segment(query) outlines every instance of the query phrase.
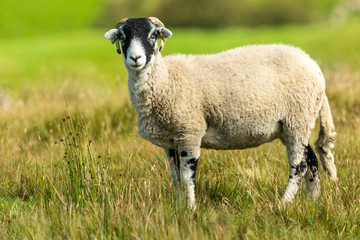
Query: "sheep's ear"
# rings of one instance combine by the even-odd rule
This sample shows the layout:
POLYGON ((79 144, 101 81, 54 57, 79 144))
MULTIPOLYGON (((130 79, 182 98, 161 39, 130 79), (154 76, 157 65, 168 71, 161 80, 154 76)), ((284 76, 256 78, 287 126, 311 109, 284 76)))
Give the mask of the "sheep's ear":
POLYGON ((164 27, 159 27, 158 29, 157 27, 157 32, 159 36, 160 36, 163 41, 165 41, 165 39, 170 38, 172 36, 172 32, 168 29, 164 27))
POLYGON ((113 29, 109 30, 108 32, 106 32, 104 36, 107 40, 114 41, 114 40, 116 36, 116 32, 117 34, 118 29, 113 29))
POLYGON ((107 32, 106 32, 104 36, 106 39, 111 41, 111 43, 115 43, 116 45, 118 55, 119 54, 121 54, 121 51, 118 37, 117 35, 118 29, 112 29, 107 32))
POLYGON ((160 53, 164 48, 166 40, 172 36, 172 32, 168 29, 164 27, 159 27, 158 29, 157 27, 157 32, 159 36, 160 40, 161 38, 161 43, 159 49, 160 53))

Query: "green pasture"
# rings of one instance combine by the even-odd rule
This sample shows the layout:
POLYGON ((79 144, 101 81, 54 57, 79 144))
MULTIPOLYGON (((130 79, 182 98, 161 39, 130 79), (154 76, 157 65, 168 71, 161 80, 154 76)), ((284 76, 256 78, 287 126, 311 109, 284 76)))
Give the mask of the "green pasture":
MULTIPOLYGON (((338 135, 334 152, 340 180, 334 184, 320 168, 322 193, 318 200, 312 200, 306 195, 304 183, 292 204, 286 207, 279 206, 279 201, 286 185, 288 170, 285 148, 277 141, 252 149, 240 151, 221 151, 203 150, 199 165, 196 190, 198 210, 195 215, 177 205, 173 193, 166 159, 163 151, 137 136, 136 115, 130 104, 127 89, 127 74, 121 58, 116 52, 115 46, 102 37, 109 28, 88 28, 85 23, 73 29, 7 37, 0 38, 0 123, 0 239, 292 239, 360 239, 360 139, 359 135, 360 129, 360 17, 354 17, 345 24, 332 25, 327 23, 254 28, 221 28, 217 29, 173 28, 173 36, 165 46, 164 55, 175 53, 203 54, 216 53, 230 48, 251 44, 284 43, 301 47, 319 63, 327 80, 327 91, 338 135)), ((317 126, 312 135, 310 144, 314 143, 318 130, 317 126)))
MULTIPOLYGON (((126 74, 121 57, 116 54, 113 46, 103 38, 103 33, 114 26, 109 26, 108 28, 93 30, 75 30, 15 38, 4 38, 0 40, 0 68, 1 78, 0 87, 11 90, 21 89, 27 86, 33 86, 37 84, 53 85, 64 80, 56 77, 60 74, 80 76, 75 80, 85 84, 95 83, 100 84, 110 84, 117 75, 126 82, 126 74)), ((284 43, 300 47, 310 54, 323 68, 328 68, 340 66, 348 66, 356 70, 360 64, 360 45, 358 41, 360 34, 360 18, 354 18, 348 24, 342 25, 319 24, 298 26, 267 27, 251 29, 247 28, 226 28, 214 30, 198 29, 184 29, 178 28, 172 29, 174 34, 167 44, 163 54, 181 53, 200 54, 216 53, 227 49, 250 44, 284 43)))

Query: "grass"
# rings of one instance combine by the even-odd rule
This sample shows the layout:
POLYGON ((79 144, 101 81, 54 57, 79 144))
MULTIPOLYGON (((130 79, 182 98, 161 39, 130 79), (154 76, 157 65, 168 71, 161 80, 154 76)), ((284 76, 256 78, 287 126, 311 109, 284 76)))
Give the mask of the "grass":
MULTIPOLYGON (((65 238, 74 239, 92 238, 109 239, 291 239, 358 239, 360 235, 360 201, 358 196, 360 189, 360 139, 358 135, 360 123, 360 74, 358 70, 360 49, 355 39, 358 33, 358 25, 355 19, 346 25, 331 27, 316 25, 304 27, 290 26, 280 28, 204 30, 175 29, 173 38, 168 41, 164 54, 175 52, 200 53, 213 53, 235 46, 253 43, 285 42, 302 47, 319 62, 324 71, 327 82, 327 91, 338 135, 334 152, 340 180, 335 184, 321 171, 321 196, 316 202, 307 197, 303 183, 293 203, 286 208, 280 207, 279 202, 287 181, 288 169, 285 149, 278 140, 258 148, 239 151, 223 151, 203 150, 198 169, 196 194, 198 209, 196 215, 176 206, 166 159, 162 150, 143 140, 137 135, 136 116, 129 102, 126 84, 126 74, 121 58, 115 53, 115 48, 102 38, 104 30, 85 30, 0 40, 0 88, 7 101, 0 108, 0 238, 19 239, 65 238)), ((317 136, 317 126, 309 142, 313 144, 317 136)))

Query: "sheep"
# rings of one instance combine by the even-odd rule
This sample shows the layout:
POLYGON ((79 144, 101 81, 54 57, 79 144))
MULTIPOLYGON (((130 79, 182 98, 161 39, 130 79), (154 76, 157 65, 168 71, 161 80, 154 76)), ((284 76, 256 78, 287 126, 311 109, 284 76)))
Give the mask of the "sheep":
POLYGON ((287 150, 289 169, 289 176, 286 188, 281 200, 283 204, 291 202, 297 192, 302 179, 305 178, 306 188, 312 197, 316 198, 320 192, 320 180, 317 156, 308 141, 318 115, 320 115, 320 132, 315 144, 324 170, 336 181, 337 173, 332 150, 336 135, 328 101, 325 91, 325 80, 319 67, 307 54, 298 48, 281 44, 244 46, 212 55, 190 55, 178 54, 162 57, 160 52, 164 47, 165 41, 173 35, 157 17, 122 19, 114 29, 109 30, 105 35, 106 39, 116 43, 118 53, 121 54, 119 41, 123 51, 123 59, 128 72, 128 88, 131 102, 138 115, 138 132, 141 137, 164 149, 168 162, 176 196, 185 199, 190 208, 195 209, 195 177, 201 148, 212 149, 243 149, 255 147, 279 138, 287 150), (160 49, 156 40, 161 40, 160 49))

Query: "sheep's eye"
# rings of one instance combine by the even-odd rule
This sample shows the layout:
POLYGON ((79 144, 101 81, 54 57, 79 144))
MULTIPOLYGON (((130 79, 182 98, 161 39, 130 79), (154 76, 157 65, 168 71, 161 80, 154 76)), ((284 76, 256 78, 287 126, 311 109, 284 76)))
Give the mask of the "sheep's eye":
POLYGON ((154 33, 153 35, 152 33, 151 38, 154 39, 155 37, 154 33))
POLYGON ((120 39, 124 39, 124 37, 121 33, 119 37, 120 39))

